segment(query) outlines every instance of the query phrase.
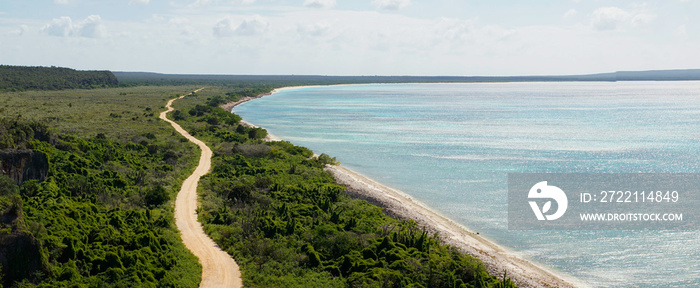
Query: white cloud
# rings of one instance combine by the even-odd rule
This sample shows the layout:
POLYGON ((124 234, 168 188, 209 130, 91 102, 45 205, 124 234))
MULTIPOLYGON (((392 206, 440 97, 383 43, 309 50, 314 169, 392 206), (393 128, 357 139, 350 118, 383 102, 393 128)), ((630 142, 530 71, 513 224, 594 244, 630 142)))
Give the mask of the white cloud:
MULTIPOLYGON (((366 10, 345 9, 339 0, 332 9, 320 10, 313 9, 313 3, 333 3, 318 1, 288 1, 290 5, 267 9, 243 6, 251 0, 199 0, 199 8, 188 7, 197 0, 177 0, 178 4, 164 4, 166 11, 153 11, 139 17, 98 13, 106 19, 87 17, 83 10, 75 10, 73 14, 61 14, 45 19, 13 20, 0 17, 4 25, 0 30, 0 52, 17 63, 54 65, 59 58, 70 67, 152 71, 169 73, 278 74, 400 75, 406 74, 451 75, 501 75, 593 72, 612 71, 644 66, 649 68, 700 65, 700 56, 696 53, 700 40, 696 36, 697 19, 677 17, 676 23, 661 23, 661 16, 669 13, 660 5, 611 4, 600 6, 574 5, 569 0, 548 24, 530 26, 501 20, 475 8, 472 18, 451 14, 453 19, 442 18, 440 12, 417 15, 410 13, 380 13, 391 6, 391 1, 365 1, 366 10), (113 57, 104 57, 98 51, 112 51, 113 57), (605 6, 617 6, 609 9, 595 9, 605 6), (627 30, 633 33, 608 33, 627 30), (106 37, 98 40, 83 37, 106 37), (564 15, 575 15, 566 20, 564 15), (608 32, 590 33, 599 30, 608 32)), ((418 3, 413 0, 409 6, 397 4, 392 8, 417 9, 418 3)), ((682 5, 677 0, 675 5, 691 12, 692 5, 682 5)), ((156 1, 150 1, 147 7, 155 8, 156 1)), ((121 0, 123 6, 134 0, 121 0)), ((74 0, 68 0, 69 4, 82 3, 74 0)), ((271 1, 256 1, 262 4, 271 1)))
POLYGON ((269 25, 267 21, 262 17, 258 15, 255 15, 252 17, 244 20, 235 30, 236 33, 240 35, 253 35, 260 34, 266 31, 269 25))
POLYGON ((131 0, 129 3, 129 5, 146 5, 150 3, 150 0, 131 0))
POLYGON ((499 53, 511 49, 517 49, 521 44, 510 41, 509 38, 513 36, 514 32, 495 25, 480 25, 476 19, 462 20, 464 19, 451 19, 443 18, 436 22, 432 26, 432 31, 426 31, 419 33, 432 38, 431 45, 427 46, 423 49, 431 50, 440 49, 443 53, 463 56, 463 52, 467 51, 471 54, 485 56, 495 53, 499 53))
POLYGON ((330 32, 331 28, 329 24, 323 23, 317 23, 313 24, 299 24, 297 27, 297 32, 301 35, 309 36, 318 37, 326 35, 330 32))
POLYGON ((63 5, 68 5, 69 3, 69 1, 67 0, 54 0, 55 5, 56 4, 63 5))
POLYGON ((73 32, 73 26, 71 18, 66 16, 61 16, 63 17, 53 19, 50 24, 48 24, 42 28, 42 32, 43 31, 52 36, 56 36, 65 37, 70 36, 73 32))
POLYGON ((616 30, 631 18, 631 14, 619 8, 615 7, 603 7, 594 11, 591 19, 591 23, 594 28, 600 31, 611 30, 616 30))
POLYGON ((607 31, 622 30, 627 26, 636 27, 650 23, 656 18, 656 15, 646 11, 636 12, 629 12, 617 7, 603 7, 594 11, 591 17, 591 24, 593 28, 599 31, 607 31))
MULTIPOLYGON (((11 33, 17 35, 21 36, 25 34, 28 30, 29 29, 28 25, 20 25, 17 30, 12 31, 11 33)), ((1 12, 0 14, 2 14, 1 12)))
POLYGON ((403 8, 411 4, 411 0, 372 0, 372 5, 373 5, 379 9, 384 10, 398 10, 403 8))
POLYGON ((652 22, 656 17, 656 16, 657 15, 644 12, 636 14, 632 17, 631 22, 632 26, 636 27, 648 24, 652 22))
POLYGON ((177 25, 190 23, 190 20, 186 18, 182 17, 173 17, 168 20, 168 24, 170 24, 177 25))
POLYGON ((234 23, 232 19, 228 18, 228 17, 221 20, 216 23, 213 29, 215 36, 220 37, 224 37, 236 35, 249 36, 261 34, 265 32, 268 28, 269 24, 264 18, 258 15, 255 15, 251 17, 244 20, 238 25, 234 27, 234 23))
POLYGON ((215 36, 220 37, 224 37, 231 36, 234 34, 235 28, 233 22, 230 18, 225 18, 220 20, 214 25, 213 32, 215 36))
POLYGON ((681 38, 686 38, 688 34, 687 33, 687 26, 686 24, 682 24, 675 29, 675 31, 674 35, 681 38))
POLYGON ((574 17, 578 14, 578 11, 575 9, 571 9, 569 10, 563 14, 563 18, 567 18, 566 19, 574 17))
POLYGON ((90 15, 84 20, 79 23, 77 29, 78 35, 81 36, 91 38, 102 38, 107 36, 106 28, 101 22, 101 17, 98 15, 90 15))
POLYGON ((42 31, 47 33, 48 35, 62 37, 77 36, 91 38, 102 38, 107 36, 106 28, 102 23, 100 15, 90 15, 85 19, 75 24, 70 17, 64 16, 59 18, 55 18, 48 24, 43 27, 42 31))
POLYGON ((210 0, 196 0, 196 1, 189 5, 189 6, 194 7, 206 6, 207 5, 212 1, 210 0))
POLYGON ((306 0, 303 5, 306 7, 328 9, 332 8, 336 6, 336 0, 306 0))
POLYGON ((439 35, 439 39, 447 40, 451 42, 458 41, 462 41, 466 40, 469 36, 476 28, 475 22, 470 20, 465 21, 458 19, 451 19, 443 18, 438 21, 434 26, 435 31, 435 35, 439 35))
MULTIPOLYGON (((185 7, 194 8, 199 8, 208 6, 217 7, 225 7, 231 5, 247 5, 252 4, 256 2, 256 0, 196 0, 188 4, 184 5, 185 7)), ((171 1, 171 6, 181 6, 180 4, 176 4, 171 1)), ((134 1, 145 1, 143 0, 131 0, 134 1)))

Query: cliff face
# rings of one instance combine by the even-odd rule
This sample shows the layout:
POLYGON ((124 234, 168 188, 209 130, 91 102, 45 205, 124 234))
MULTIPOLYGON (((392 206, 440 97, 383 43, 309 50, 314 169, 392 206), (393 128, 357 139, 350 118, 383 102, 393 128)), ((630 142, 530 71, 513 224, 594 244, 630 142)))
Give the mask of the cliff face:
POLYGON ((29 150, 5 150, 0 152, 0 173, 6 175, 14 180, 20 186, 24 181, 32 179, 43 180, 46 178, 48 170, 48 161, 46 155, 40 152, 29 150))
POLYGON ((41 253, 41 243, 28 231, 22 216, 22 201, 18 194, 10 195, 0 196, 0 266, 2 269, 0 272, 0 284, 10 286, 13 282, 32 277, 33 274, 40 271, 46 272, 46 262, 41 253))
POLYGON ((35 272, 46 270, 41 257, 41 246, 38 240, 29 232, 14 232, 9 234, 0 231, 0 266, 2 266, 3 279, 1 280, 5 286, 9 286, 11 283, 32 277, 35 272))

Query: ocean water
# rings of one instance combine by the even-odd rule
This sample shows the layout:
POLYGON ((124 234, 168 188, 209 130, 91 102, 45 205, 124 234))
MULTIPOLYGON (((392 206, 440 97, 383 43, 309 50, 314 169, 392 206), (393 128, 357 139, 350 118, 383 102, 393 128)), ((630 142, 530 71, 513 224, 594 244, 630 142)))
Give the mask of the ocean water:
POLYGON ((700 233, 696 231, 516 231, 507 229, 507 172, 675 172, 698 173, 700 169, 700 82, 559 82, 549 83, 389 84, 312 87, 287 90, 240 105, 233 110, 247 121, 266 128, 274 135, 298 145, 309 147, 317 154, 325 153, 335 157, 345 166, 414 196, 435 210, 529 259, 571 275, 595 287, 685 287, 700 286, 700 233))

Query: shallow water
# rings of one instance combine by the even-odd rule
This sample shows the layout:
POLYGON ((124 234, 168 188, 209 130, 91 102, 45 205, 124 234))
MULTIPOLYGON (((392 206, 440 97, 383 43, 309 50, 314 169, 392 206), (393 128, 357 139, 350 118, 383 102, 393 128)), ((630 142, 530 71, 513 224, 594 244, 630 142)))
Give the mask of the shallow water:
POLYGON ((594 286, 683 287, 700 286, 700 234, 696 231, 515 231, 507 229, 507 172, 700 172, 700 82, 599 82, 579 83, 550 83, 395 84, 312 87, 283 91, 236 107, 234 111, 247 121, 266 128, 273 134, 298 145, 309 147, 317 154, 325 153, 335 157, 345 166, 412 195, 443 214, 530 258, 575 276, 594 286))

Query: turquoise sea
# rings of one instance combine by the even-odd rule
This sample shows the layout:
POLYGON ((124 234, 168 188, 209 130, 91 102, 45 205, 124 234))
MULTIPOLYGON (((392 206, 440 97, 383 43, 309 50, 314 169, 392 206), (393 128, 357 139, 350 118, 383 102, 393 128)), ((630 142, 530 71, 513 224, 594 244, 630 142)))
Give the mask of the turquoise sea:
POLYGON ((265 128, 278 137, 312 149, 317 154, 325 153, 335 157, 345 166, 411 195, 441 213, 525 257, 574 276, 595 287, 700 287, 700 231, 514 231, 507 228, 507 172, 675 172, 700 173, 700 82, 585 82, 345 85, 291 89, 242 104, 233 110, 247 121, 265 128))

